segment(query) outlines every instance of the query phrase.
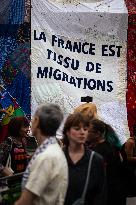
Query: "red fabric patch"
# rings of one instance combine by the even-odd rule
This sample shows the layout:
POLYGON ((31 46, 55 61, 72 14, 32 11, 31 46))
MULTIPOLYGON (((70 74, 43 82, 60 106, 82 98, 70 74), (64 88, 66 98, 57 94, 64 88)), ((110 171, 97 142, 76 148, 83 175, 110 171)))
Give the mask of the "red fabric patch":
POLYGON ((136 1, 134 0, 125 0, 128 10, 129 15, 128 20, 128 29, 127 54, 127 63, 128 77, 127 96, 127 103, 128 119, 128 123, 130 131, 130 135, 133 136, 133 127, 135 123, 136 125, 136 1))

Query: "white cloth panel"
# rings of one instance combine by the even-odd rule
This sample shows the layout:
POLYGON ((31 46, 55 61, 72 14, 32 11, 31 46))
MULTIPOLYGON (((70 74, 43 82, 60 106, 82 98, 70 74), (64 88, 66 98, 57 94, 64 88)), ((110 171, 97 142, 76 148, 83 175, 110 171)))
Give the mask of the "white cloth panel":
POLYGON ((127 121, 126 96, 126 91, 127 83, 126 78, 127 74, 126 57, 128 14, 124 2, 115 0, 111 1, 98 1, 94 3, 75 3, 71 4, 65 3, 57 3, 52 1, 40 0, 32 0, 32 14, 31 19, 32 25, 32 57, 32 113, 34 112, 37 105, 43 102, 53 102, 59 104, 64 111, 66 116, 73 111, 74 108, 80 104, 81 96, 86 96, 88 95, 93 97, 93 102, 98 106, 98 112, 102 119, 113 126, 117 132, 123 144, 129 136, 129 131, 127 121), (73 45, 79 45, 80 44, 82 49, 78 53, 73 45))

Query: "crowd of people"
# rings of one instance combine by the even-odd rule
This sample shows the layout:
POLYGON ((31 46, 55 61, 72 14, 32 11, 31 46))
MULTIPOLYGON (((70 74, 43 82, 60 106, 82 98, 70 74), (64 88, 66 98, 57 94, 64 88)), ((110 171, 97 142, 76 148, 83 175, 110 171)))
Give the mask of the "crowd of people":
POLYGON ((33 117, 31 125, 31 138, 28 134, 30 127, 29 122, 26 117, 15 117, 11 119, 8 127, 9 135, 5 141, 0 144, 0 176, 10 176, 14 174, 23 172, 22 185, 22 192, 20 197, 15 203, 15 205, 77 205, 81 204, 88 205, 126 205, 126 198, 129 196, 136 196, 135 185, 136 187, 136 167, 135 144, 134 136, 127 139, 125 144, 121 145, 119 138, 115 130, 109 125, 98 118, 97 111, 97 106, 93 103, 85 103, 76 108, 73 113, 68 116, 64 123, 61 142, 56 137, 56 133, 63 120, 63 113, 58 105, 51 103, 40 105, 37 109, 33 117), (28 142, 30 138, 35 141, 34 152, 30 154, 29 149, 28 142))

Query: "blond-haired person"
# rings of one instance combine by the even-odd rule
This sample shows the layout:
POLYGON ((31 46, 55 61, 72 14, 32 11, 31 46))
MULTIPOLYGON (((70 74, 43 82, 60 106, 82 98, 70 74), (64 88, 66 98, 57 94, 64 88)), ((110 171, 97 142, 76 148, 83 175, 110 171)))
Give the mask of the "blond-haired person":
MULTIPOLYGON (((93 103, 86 103, 82 104, 76 108, 75 107, 74 113, 80 113, 84 115, 84 116, 88 118, 88 120, 97 119, 99 118, 97 112, 97 108, 95 104, 93 103)), ((120 149, 121 148, 121 144, 118 136, 114 129, 108 124, 105 123, 106 127, 106 131, 107 130, 104 137, 105 137, 105 138, 108 142, 112 144, 116 147, 120 149)))

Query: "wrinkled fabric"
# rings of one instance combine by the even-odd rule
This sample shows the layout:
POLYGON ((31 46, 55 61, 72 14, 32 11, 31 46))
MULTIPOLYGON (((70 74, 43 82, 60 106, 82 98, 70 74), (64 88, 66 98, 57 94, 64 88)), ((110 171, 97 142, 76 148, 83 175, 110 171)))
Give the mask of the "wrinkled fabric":
POLYGON ((20 24, 24 22, 25 10, 25 0, 12 0, 12 4, 10 12, 9 21, 10 24, 20 24))
POLYGON ((31 62, 31 70, 32 78, 31 82, 32 90, 32 110, 34 110, 37 105, 44 102, 53 102, 59 104, 62 108, 64 110, 65 116, 73 111, 73 109, 81 104, 81 97, 87 96, 91 96, 98 109, 98 115, 101 116, 104 121, 112 126, 116 130, 122 144, 125 143, 130 134, 128 128, 126 102, 127 72, 127 61, 126 57, 127 45, 126 41, 127 39, 128 15, 126 7, 123 0, 115 0, 94 1, 69 3, 65 0, 64 3, 56 1, 39 0, 38 3, 36 0, 32 0, 31 25, 32 32, 31 45, 32 49, 31 62), (121 48, 120 56, 110 54, 109 50, 110 46, 121 48), (105 46, 108 48, 106 55, 102 53, 105 46), (108 84, 111 83, 111 90, 108 89, 108 84), (97 69, 97 65, 101 67, 99 71, 97 69), (95 49, 91 52, 92 47, 95 49))
POLYGON ((6 60, 10 54, 14 51, 17 46, 17 43, 15 38, 13 37, 9 37, 11 36, 7 37, 1 36, 0 39, 0 70, 1 70, 6 60))
POLYGON ((26 113, 24 114, 30 115, 30 96, 31 92, 30 85, 30 80, 28 80, 22 72, 19 72, 18 74, 13 81, 10 86, 7 86, 7 90, 15 99, 16 97, 16 99, 20 106, 23 110, 26 113))
POLYGON ((9 17, 10 13, 9 14, 12 3, 12 0, 1 0, 0 3, 0 24, 7 24, 8 22, 9 17))

